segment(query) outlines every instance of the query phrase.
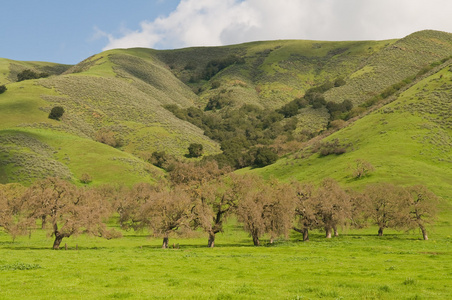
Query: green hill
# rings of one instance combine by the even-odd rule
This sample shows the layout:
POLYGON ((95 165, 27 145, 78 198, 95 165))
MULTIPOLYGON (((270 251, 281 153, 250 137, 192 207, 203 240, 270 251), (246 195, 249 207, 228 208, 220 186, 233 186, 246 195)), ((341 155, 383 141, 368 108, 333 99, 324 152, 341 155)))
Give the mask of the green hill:
MULTIPOLYGON (((152 181, 162 172, 143 160, 154 151, 164 151, 180 156, 185 154, 190 143, 202 143, 207 154, 219 151, 218 145, 205 137, 200 129, 173 116, 162 105, 176 103, 184 107, 191 106, 196 95, 158 62, 154 62, 148 54, 146 59, 141 58, 143 52, 150 52, 150 50, 134 50, 125 55, 122 51, 112 51, 94 56, 71 68, 66 68, 63 74, 40 79, 9 83, 6 92, 0 95, 0 137, 5 141, 1 145, 2 158, 0 176, 1 182, 28 182, 51 174, 60 175, 77 180, 82 174, 87 173, 92 176, 95 183, 115 182, 130 184, 140 181, 152 181), (47 116, 53 106, 62 106, 66 110, 61 121, 49 120, 47 116), (109 147, 98 142, 100 133, 106 133, 114 136, 116 147, 109 147), (47 149, 40 155, 34 155, 41 147, 47 149), (30 144, 39 146, 29 148, 30 144), (66 144, 59 141, 66 140, 66 144)), ((2 73, 6 74, 5 66, 8 60, 3 60, 2 73)), ((10 63, 9 68, 15 68, 15 64, 10 63)))
POLYGON ((68 65, 65 65, 53 63, 45 62, 18 61, 11 60, 4 58, 0 58, 0 85, 9 83, 17 81, 17 74, 24 70, 29 69, 39 73, 43 72, 52 75, 56 75, 60 74, 64 72, 72 66, 68 65))
POLYGON ((296 153, 289 155, 270 166, 252 171, 267 177, 273 176, 285 180, 293 178, 303 181, 318 181, 326 177, 332 177, 346 186, 358 188, 373 182, 388 182, 404 185, 425 184, 437 194, 450 201, 452 197, 451 191, 452 185, 452 59, 449 60, 407 89, 396 95, 391 103, 381 107, 355 122, 321 140, 310 142, 307 146, 296 153), (346 153, 338 155, 332 154, 325 156, 313 151, 316 145, 334 141, 338 140, 339 144, 346 148, 346 153), (357 180, 353 175, 357 160, 363 160, 372 164, 375 170, 365 177, 357 180))
MULTIPOLYGON (((252 104, 266 111, 278 109, 296 98, 303 97, 308 90, 329 81, 342 80, 343 84, 334 86, 324 93, 325 100, 338 103, 350 99, 359 115, 366 109, 361 106, 405 79, 410 78, 407 88, 390 104, 354 122, 325 139, 323 143, 337 139, 348 148, 346 154, 321 157, 317 154, 311 155, 310 149, 321 136, 310 141, 298 152, 280 159, 275 165, 254 171, 266 176, 318 180, 326 176, 333 177, 348 185, 358 186, 375 181, 393 181, 403 184, 422 182, 428 178, 429 184, 440 194, 447 197, 450 184, 450 115, 450 68, 448 58, 452 52, 452 34, 434 31, 421 31, 398 40, 376 41, 350 41, 338 42, 287 40, 256 42, 220 47, 201 47, 171 50, 157 50, 140 48, 105 51, 72 66, 41 62, 22 62, 0 59, 0 84, 6 84, 7 91, 0 95, 0 182, 29 182, 51 174, 76 180, 86 173, 93 177, 93 185, 108 182, 132 184, 139 181, 153 181, 163 173, 145 160, 155 151, 164 151, 183 159, 191 142, 203 144, 205 156, 221 152, 219 144, 206 136, 203 129, 178 118, 165 107, 171 105, 184 109, 195 107, 203 110, 210 99, 217 97, 228 103, 224 110, 233 111, 245 104, 252 104), (359 180, 351 179, 350 171, 357 158, 369 161, 376 169, 369 177, 359 180), (17 82, 17 73, 27 69, 48 73, 50 77, 17 82), (53 106, 61 106, 66 110, 60 121, 47 119, 53 106)), ((296 128, 289 137, 296 140, 306 138, 306 131, 314 135, 326 131, 330 121, 327 109, 307 106, 298 110, 296 128)), ((221 110, 207 112, 212 120, 220 120, 221 110)), ((289 121, 283 120, 279 128, 286 128, 289 121)))

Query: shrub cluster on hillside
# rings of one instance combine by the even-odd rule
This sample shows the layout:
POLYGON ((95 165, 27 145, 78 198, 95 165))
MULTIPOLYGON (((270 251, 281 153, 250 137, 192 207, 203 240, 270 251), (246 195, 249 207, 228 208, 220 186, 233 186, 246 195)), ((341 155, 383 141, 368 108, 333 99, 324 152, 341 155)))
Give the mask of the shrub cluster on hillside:
POLYGON ((49 76, 49 74, 44 72, 38 73, 32 70, 28 69, 25 70, 17 74, 17 80, 18 82, 26 80, 35 79, 44 78, 49 76))
POLYGON ((309 240, 309 231, 316 229, 324 230, 327 239, 337 234, 342 226, 364 227, 369 224, 378 225, 378 236, 383 235, 385 228, 391 228, 408 230, 420 228, 424 239, 428 239, 427 228, 436 215, 437 197, 423 186, 400 187, 389 184, 371 184, 362 192, 342 189, 334 179, 324 179, 319 186, 296 182, 282 183, 275 180, 265 181, 259 177, 248 175, 240 176, 218 168, 216 163, 210 162, 202 164, 189 164, 177 163, 169 175, 170 183, 161 182, 154 185, 140 183, 129 189, 107 186, 96 188, 78 188, 74 185, 61 179, 51 177, 36 182, 27 188, 17 184, 0 185, 0 226, 14 237, 36 228, 36 220, 55 237, 53 248, 58 249, 63 239, 82 232, 109 238, 121 236, 116 231, 106 229, 105 220, 115 212, 119 215, 118 224, 123 228, 136 230, 147 228, 155 235, 163 238, 162 248, 168 248, 170 235, 176 232, 201 229, 208 234, 208 247, 214 247, 216 234, 223 231, 223 224, 229 216, 235 215, 252 238, 254 245, 258 246, 263 235, 269 235, 271 241, 279 237, 288 237, 290 231, 294 230, 303 234, 303 240, 309 240))
MULTIPOLYGON (((191 84, 200 80, 209 80, 222 70, 232 65, 237 64, 244 64, 245 62, 244 58, 240 57, 236 55, 230 55, 223 58, 210 60, 202 70, 202 71, 196 73, 191 76, 190 80, 191 84)), ((186 70, 194 70, 198 67, 193 63, 189 63, 183 68, 186 70)))
POLYGON ((5 85, 0 85, 0 94, 1 94, 5 92, 6 92, 7 89, 5 85))
POLYGON ((278 109, 272 110, 262 109, 254 105, 246 104, 238 108, 232 107, 232 101, 225 95, 219 94, 210 98, 203 110, 193 107, 182 109, 175 105, 168 105, 164 107, 172 112, 176 117, 189 122, 204 130, 205 135, 221 144, 222 154, 217 155, 213 158, 222 166, 226 165, 236 168, 251 166, 261 167, 274 163, 278 157, 273 147, 280 136, 286 136, 287 140, 293 139, 293 132, 297 129, 298 120, 297 116, 302 108, 310 106, 315 109, 322 109, 326 108, 330 115, 331 120, 348 118, 348 113, 352 110, 353 106, 351 102, 347 100, 340 103, 326 102, 322 94, 334 87, 344 84, 344 79, 338 79, 334 82, 327 82, 319 86, 309 89, 304 97, 295 99, 278 109))

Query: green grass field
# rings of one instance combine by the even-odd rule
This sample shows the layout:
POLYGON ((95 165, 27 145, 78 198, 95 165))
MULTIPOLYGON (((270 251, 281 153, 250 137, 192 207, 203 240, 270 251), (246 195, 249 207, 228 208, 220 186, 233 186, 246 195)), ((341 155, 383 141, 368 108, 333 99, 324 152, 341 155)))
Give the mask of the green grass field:
POLYGON ((301 242, 298 234, 293 234, 289 241, 279 240, 275 244, 253 247, 251 240, 234 222, 230 222, 224 234, 218 234, 216 248, 206 248, 207 238, 200 234, 190 238, 170 238, 170 244, 179 244, 180 249, 160 249, 161 240, 147 237, 146 232, 125 232, 123 239, 107 240, 82 236, 63 240, 68 246, 68 250, 51 250, 52 239, 39 231, 28 237, 21 237, 12 242, 10 236, 0 233, 0 299, 47 299, 56 297, 67 299, 325 299, 448 299, 452 293, 452 258, 451 237, 447 227, 438 226, 432 231, 430 241, 422 241, 419 233, 402 233, 388 230, 385 236, 377 237, 375 228, 360 230, 345 230, 344 234, 329 240, 323 238, 323 233, 312 233, 310 242, 301 242))

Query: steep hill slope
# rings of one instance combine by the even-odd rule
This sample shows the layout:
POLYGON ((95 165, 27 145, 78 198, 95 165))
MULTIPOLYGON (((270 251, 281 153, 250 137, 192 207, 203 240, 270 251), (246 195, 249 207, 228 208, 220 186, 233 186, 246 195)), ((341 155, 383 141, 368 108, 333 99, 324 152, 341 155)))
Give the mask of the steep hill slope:
POLYGON ((452 34, 428 30, 414 33, 400 40, 343 42, 305 41, 296 40, 256 42, 230 46, 195 48, 161 51, 156 52, 156 56, 170 67, 175 75, 183 81, 196 88, 201 87, 200 97, 205 101, 215 93, 219 93, 221 89, 211 90, 211 81, 220 81, 222 89, 227 89, 231 91, 231 98, 240 103, 252 103, 271 108, 277 107, 296 97, 301 97, 308 88, 339 77, 344 78, 347 84, 328 93, 328 98, 339 101, 346 97, 359 104, 389 86, 415 74, 426 65, 448 56, 452 53, 452 34), (206 65, 210 62, 224 59, 232 55, 245 58, 243 64, 234 64, 220 71, 207 82, 203 76, 206 65), (197 78, 199 82, 192 82, 197 78))
POLYGON ((203 144, 207 153, 213 153, 218 151, 218 146, 207 138, 200 129, 186 122, 179 120, 162 106, 169 104, 177 104, 183 107, 192 106, 196 98, 189 88, 179 81, 158 61, 153 60, 147 49, 135 49, 127 51, 114 50, 94 56, 71 69, 63 75, 41 80, 40 84, 50 89, 55 89, 61 95, 55 96, 45 96, 44 98, 53 105, 61 105, 67 108, 66 123, 80 135, 84 135, 94 139, 99 130, 106 130, 114 133, 125 151, 138 155, 143 152, 164 151, 180 156, 186 153, 188 145, 195 142, 203 144))
MULTIPOLYGON (((142 55, 151 50, 131 50, 132 55, 118 51, 112 51, 94 56, 79 64, 70 68, 64 68, 65 74, 41 79, 9 83, 6 92, 0 95, 0 129, 1 149, 0 178, 1 182, 19 181, 29 183, 34 180, 49 175, 57 175, 76 180, 86 173, 93 177, 95 183, 114 182, 130 184, 140 181, 151 181, 160 175, 160 170, 136 157, 148 158, 153 151, 164 151, 180 156, 185 154, 190 143, 202 143, 207 154, 218 152, 218 146, 207 138, 200 129, 175 117, 162 106, 166 104, 176 103, 183 107, 193 105, 193 101, 196 96, 157 61, 151 59, 150 54, 142 55), (66 110, 61 121, 47 119, 50 109, 55 106, 62 106, 66 110), (107 138, 114 140, 106 143, 115 147, 114 149, 98 142, 107 138)), ((9 60, 4 60, 3 70, 11 70, 15 68, 9 60)), ((32 68, 30 64, 24 63, 24 67, 32 68)))
MULTIPOLYGON (((238 108, 245 103, 268 109, 275 109, 298 97, 302 97, 308 89, 339 78, 344 79, 345 85, 328 90, 324 95, 326 101, 341 102, 345 100, 351 100, 355 106, 364 104, 390 86, 416 74, 429 65, 451 55, 452 51, 452 34, 444 32, 426 30, 414 33, 400 40, 335 42, 287 40, 249 43, 231 46, 194 48, 160 51, 156 51, 154 55, 167 65, 176 76, 192 88, 199 96, 198 107, 203 108, 211 98, 222 98, 238 108), (206 77, 206 72, 211 70, 212 64, 225 62, 230 56, 244 59, 239 63, 234 63, 206 77)), ((328 116, 325 111, 308 108, 300 110, 298 117, 300 130, 317 131, 324 130, 328 124, 328 116)))
POLYGON ((48 119, 49 103, 40 97, 40 95, 55 96, 55 92, 38 85, 34 79, 17 83, 9 84, 7 92, 0 94, 0 183, 15 182, 30 183, 37 179, 53 175, 76 181, 84 174, 91 175, 94 184, 109 183, 120 183, 131 184, 142 180, 151 181, 160 176, 160 171, 150 166, 132 155, 71 132, 71 127, 65 124, 65 120, 59 121, 48 119))
POLYGON ((338 155, 332 154, 325 156, 311 152, 316 148, 314 143, 294 154, 281 159, 273 165, 252 171, 268 177, 273 176, 286 180, 293 178, 303 181, 318 181, 326 177, 333 177, 347 186, 360 187, 372 182, 390 182, 403 185, 424 184, 430 187, 438 194, 447 199, 452 200, 452 124, 452 59, 449 60, 418 82, 395 97, 393 102, 380 108, 317 143, 319 145, 336 140, 347 149, 346 153, 338 155), (371 163, 375 169, 370 175, 361 179, 356 179, 352 174, 358 159, 371 163))

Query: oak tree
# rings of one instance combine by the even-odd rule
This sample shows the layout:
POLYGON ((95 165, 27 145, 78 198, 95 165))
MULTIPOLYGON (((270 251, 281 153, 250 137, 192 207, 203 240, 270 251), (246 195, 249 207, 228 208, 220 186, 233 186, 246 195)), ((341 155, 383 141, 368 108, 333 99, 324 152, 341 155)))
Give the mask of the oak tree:
POLYGON ((113 230, 108 230, 104 222, 107 220, 111 212, 111 206, 93 189, 79 188, 68 182, 55 177, 50 177, 43 180, 37 181, 26 190, 22 199, 22 209, 28 212, 28 218, 34 220, 41 220, 43 228, 47 228, 55 238, 53 245, 53 249, 59 249, 61 242, 64 238, 83 233, 91 234, 109 239, 120 235, 113 230))
POLYGON ((190 197, 194 206, 193 215, 193 226, 202 228, 209 235, 208 242, 208 247, 214 247, 215 243, 215 235, 223 230, 223 223, 230 213, 233 211, 237 204, 237 194, 233 190, 233 185, 230 179, 222 177, 227 173, 230 172, 230 168, 224 168, 220 169, 215 161, 205 161, 201 162, 191 162, 187 163, 179 162, 175 162, 174 167, 170 174, 171 183, 186 191, 190 197))
POLYGON ((235 191, 232 178, 220 178, 222 179, 212 180, 199 186, 196 193, 192 193, 195 206, 194 211, 194 222, 195 227, 201 227, 208 235, 208 247, 214 247, 216 234, 223 231, 223 223, 234 210, 237 206, 238 200, 238 195, 235 191))
POLYGON ((432 224, 434 221, 437 213, 438 197, 424 186, 422 185, 415 185, 417 186, 408 187, 407 190, 409 194, 407 205, 407 228, 414 228, 418 227, 421 231, 424 240, 428 240, 427 225, 432 224))
POLYGON ((237 209, 237 213, 239 220, 243 223, 245 231, 251 235, 255 246, 260 246, 260 237, 266 233, 270 234, 271 242, 275 237, 282 236, 287 236, 292 224, 293 217, 294 203, 293 198, 284 196, 284 192, 287 187, 280 186, 278 182, 274 181, 269 184, 265 182, 261 178, 254 176, 244 176, 240 181, 240 189, 239 187, 240 199, 237 209))
POLYGON ((346 221, 351 218, 351 203, 347 194, 334 179, 327 178, 322 181, 320 186, 317 190, 314 197, 316 213, 326 233, 326 238, 331 238, 333 230, 336 237, 338 234, 337 228, 340 226, 345 225, 346 221))
POLYGON ((404 221, 403 205, 407 198, 407 192, 403 187, 399 187, 389 183, 380 183, 367 186, 364 193, 365 197, 364 209, 365 215, 374 224, 378 226, 378 236, 382 236, 385 228, 399 228, 403 227, 404 221))
POLYGON ((295 203, 295 225, 292 229, 302 234, 303 236, 303 241, 309 241, 309 231, 319 227, 319 222, 317 218, 316 211, 316 203, 313 196, 315 189, 312 184, 302 184, 298 182, 292 182, 296 198, 295 203))
POLYGON ((18 184, 8 184, 4 185, 0 185, 0 227, 12 236, 13 240, 19 235, 26 233, 27 229, 32 224, 25 217, 20 208, 21 198, 23 193, 25 189, 22 185, 18 184))
POLYGON ((152 186, 148 184, 143 183, 135 186, 126 197, 120 209, 120 223, 124 229, 131 228, 138 230, 146 228, 152 231, 155 236, 163 237, 162 248, 168 248, 170 234, 176 232, 181 228, 189 229, 193 218, 193 207, 192 202, 188 194, 180 188, 176 187, 172 189, 163 185, 152 186))

